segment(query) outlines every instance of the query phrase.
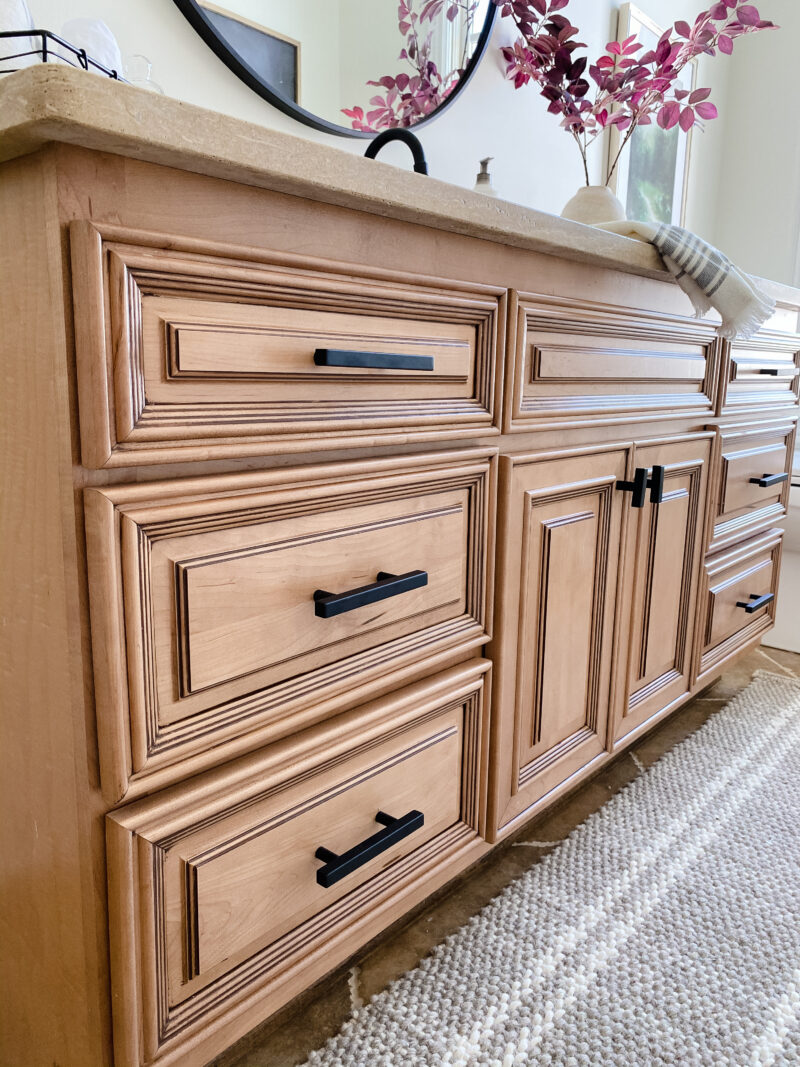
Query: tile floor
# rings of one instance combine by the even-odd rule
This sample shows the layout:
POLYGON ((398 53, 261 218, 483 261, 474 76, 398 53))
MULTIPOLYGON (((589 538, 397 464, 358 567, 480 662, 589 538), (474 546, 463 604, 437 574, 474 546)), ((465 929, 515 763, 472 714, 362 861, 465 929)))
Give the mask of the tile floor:
POLYGON ((800 655, 762 646, 734 665, 712 686, 557 805, 529 825, 453 883, 367 947, 358 958, 323 981, 214 1061, 213 1067, 294 1067, 338 1031, 351 1012, 416 964, 435 946, 465 923, 509 883, 535 864, 585 819, 664 754, 696 730, 751 680, 754 670, 763 669, 800 677, 800 655))

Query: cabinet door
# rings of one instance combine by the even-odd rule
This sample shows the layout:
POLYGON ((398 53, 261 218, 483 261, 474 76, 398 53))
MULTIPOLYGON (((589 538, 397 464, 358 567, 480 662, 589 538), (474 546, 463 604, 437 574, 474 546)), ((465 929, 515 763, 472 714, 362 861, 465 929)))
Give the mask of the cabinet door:
POLYGON ((507 832, 514 821, 579 775, 606 749, 612 650, 623 509, 628 495, 616 491, 617 480, 624 479, 631 448, 619 445, 604 451, 578 454, 521 455, 502 457, 501 570, 498 586, 497 629, 493 647, 496 688, 492 767, 493 824, 497 834, 507 832))
POLYGON ((691 688, 692 648, 697 616, 698 576, 705 524, 706 490, 712 434, 701 434, 636 446, 633 467, 664 467, 663 501, 654 505, 649 498, 643 508, 630 510, 625 543, 625 580, 623 602, 628 612, 628 659, 615 732, 617 743, 664 713, 691 688))

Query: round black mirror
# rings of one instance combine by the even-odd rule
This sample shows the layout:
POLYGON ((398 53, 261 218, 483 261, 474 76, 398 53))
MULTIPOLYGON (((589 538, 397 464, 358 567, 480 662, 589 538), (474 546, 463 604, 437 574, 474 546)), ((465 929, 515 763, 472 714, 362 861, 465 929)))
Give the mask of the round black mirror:
POLYGON ((345 136, 370 138, 387 129, 419 127, 449 107, 475 71, 488 42, 497 7, 491 0, 294 0, 290 4, 279 0, 175 0, 178 7, 210 48, 249 87, 285 113, 318 130, 345 136))

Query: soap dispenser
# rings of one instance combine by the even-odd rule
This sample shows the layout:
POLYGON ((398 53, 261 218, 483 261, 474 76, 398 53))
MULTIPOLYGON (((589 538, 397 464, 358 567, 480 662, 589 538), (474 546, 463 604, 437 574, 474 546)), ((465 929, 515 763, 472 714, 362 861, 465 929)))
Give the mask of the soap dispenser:
POLYGON ((479 161, 480 165, 480 171, 477 175, 474 187, 474 191, 482 193, 489 196, 495 197, 498 195, 496 190, 492 186, 491 176, 488 169, 488 164, 492 161, 493 157, 487 157, 479 161))

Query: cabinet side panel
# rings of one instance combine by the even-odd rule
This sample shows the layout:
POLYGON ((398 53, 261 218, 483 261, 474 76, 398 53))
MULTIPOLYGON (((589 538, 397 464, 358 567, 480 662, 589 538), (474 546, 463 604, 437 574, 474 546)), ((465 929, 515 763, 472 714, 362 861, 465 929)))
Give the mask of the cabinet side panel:
POLYGON ((46 151, 0 167, 0 321, 3 325, 3 386, 0 390, 0 617, 3 626, 0 647, 0 746, 5 764, 0 784, 2 874, 0 924, 0 1063, 13 1064, 105 1065, 110 1061, 108 1027, 103 1008, 107 978, 103 899, 93 872, 93 856, 100 857, 102 844, 93 835, 90 755, 94 740, 87 736, 81 651, 82 612, 78 586, 79 563, 71 467, 68 380, 62 254, 57 223, 53 156, 46 151))

